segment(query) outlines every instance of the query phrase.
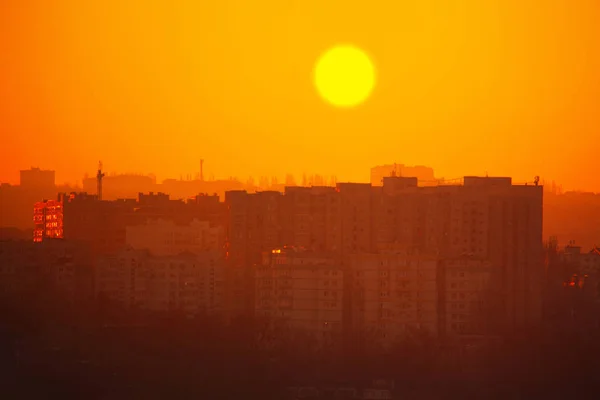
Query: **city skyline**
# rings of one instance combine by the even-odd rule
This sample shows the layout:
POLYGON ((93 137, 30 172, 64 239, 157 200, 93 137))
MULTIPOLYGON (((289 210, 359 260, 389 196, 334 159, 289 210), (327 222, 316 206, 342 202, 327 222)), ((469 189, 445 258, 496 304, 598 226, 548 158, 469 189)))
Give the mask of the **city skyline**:
POLYGON ((112 399, 191 399, 330 400, 505 399, 594 398, 600 387, 600 176, 595 142, 600 133, 600 0, 436 0, 366 1, 355 0, 87 1, 0 0, 0 368, 3 372, 3 398, 112 399))
MULTIPOLYGON (((109 171, 102 169, 107 178, 124 177, 142 177, 151 179, 155 184, 166 183, 175 181, 220 182, 233 181, 263 189, 273 186, 328 186, 338 182, 370 183, 374 185, 381 185, 383 176, 396 176, 417 177, 422 184, 431 185, 458 182, 466 176, 503 176, 501 175, 492 175, 487 172, 476 174, 461 174, 452 177, 441 175, 431 167, 420 164, 416 165, 407 165, 396 162, 384 164, 375 165, 368 168, 362 180, 351 180, 339 179, 338 174, 327 175, 312 171, 305 171, 297 175, 288 172, 275 174, 260 175, 256 176, 252 175, 217 175, 207 170, 181 173, 176 176, 164 176, 160 177, 151 172, 109 171), (423 177, 419 177, 414 171, 420 169, 428 170, 423 177), (410 172, 404 174, 399 171, 405 168, 410 172), (375 174, 379 177, 375 183, 375 174)), ((521 184, 533 184, 537 179, 540 185, 550 185, 561 191, 585 192, 586 190, 567 188, 554 180, 532 175, 521 178, 510 177, 515 182, 521 184)), ((84 172, 79 179, 72 181, 60 181, 55 178, 55 186, 60 187, 68 187, 74 189, 83 189, 90 194, 94 191, 86 190, 86 181, 96 181, 95 172, 84 172)), ((51 169, 38 166, 31 166, 17 171, 17 178, 13 181, 0 181, 0 184, 15 186, 21 185, 19 173, 30 171, 45 171, 52 172, 56 176, 60 176, 60 172, 51 169)))
POLYGON ((0 7, 2 62, 0 66, 0 114, 4 154, 0 166, 0 181, 15 183, 18 170, 34 165, 59 171, 58 182, 73 182, 92 169, 93 160, 103 160, 110 170, 152 172, 163 178, 196 170, 199 157, 210 159, 210 168, 224 176, 272 176, 276 168, 298 175, 309 169, 347 181, 367 181, 367 169, 382 159, 429 165, 444 176, 478 175, 511 176, 522 182, 533 176, 550 177, 568 188, 600 192, 600 177, 591 172, 597 164, 594 146, 587 145, 597 136, 600 84, 596 72, 600 66, 595 40, 600 7, 591 1, 522 2, 512 1, 442 5, 429 1, 371 4, 354 1, 308 2, 286 5, 270 0, 251 4, 233 0, 210 5, 187 1, 172 5, 134 1, 91 4, 66 0, 50 5, 35 0, 35 7, 21 7, 18 1, 4 1, 0 7), (320 97, 311 76, 318 60, 330 47, 351 43, 368 53, 377 72, 377 81, 370 96, 358 106, 350 109, 333 107, 320 97))

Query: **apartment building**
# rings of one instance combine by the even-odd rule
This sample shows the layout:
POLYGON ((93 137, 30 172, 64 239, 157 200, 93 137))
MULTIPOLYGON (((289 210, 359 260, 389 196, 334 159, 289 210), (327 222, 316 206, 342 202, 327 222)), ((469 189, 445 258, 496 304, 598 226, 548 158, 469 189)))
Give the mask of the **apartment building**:
POLYGON ((63 215, 62 202, 51 200, 44 200, 46 201, 36 202, 34 206, 34 219, 33 241, 37 243, 41 242, 46 238, 50 238, 59 239, 63 237, 63 215))
POLYGON ((224 226, 213 226, 207 221, 202 221, 195 219, 188 223, 178 223, 169 219, 152 219, 143 224, 126 226, 126 244, 131 247, 137 249, 148 249, 152 255, 162 256, 179 254, 185 252, 189 252, 198 254, 207 251, 222 251, 224 244, 224 226))
POLYGON ((438 289, 437 285, 438 259, 431 256, 421 255, 407 251, 397 251, 381 253, 365 253, 354 256, 346 273, 346 289, 349 293, 347 329, 365 334, 367 339, 376 341, 385 346, 390 346, 410 332, 423 331, 435 336, 438 334, 438 289))
POLYGON ((93 294, 93 262, 90 249, 85 243, 75 242, 70 242, 60 239, 46 238, 43 242, 21 241, 0 241, 0 296, 18 296, 23 299, 39 294, 40 287, 53 292, 65 300, 72 302, 82 301, 91 298, 93 294))
POLYGON ((378 195, 382 197, 391 218, 381 218, 376 224, 385 243, 378 243, 378 247, 385 247, 386 242, 418 249, 421 254, 436 255, 443 259, 469 256, 488 261, 495 272, 493 277, 501 289, 497 294, 503 305, 497 310, 496 318, 503 321, 500 330, 508 331, 529 325, 539 325, 542 316, 541 291, 543 276, 542 215, 542 187, 534 185, 513 185, 510 178, 465 177, 461 185, 442 185, 435 187, 416 187, 408 185, 402 186, 399 177, 385 178, 383 189, 378 195))
MULTIPOLYGON (((424 187, 418 187, 416 178, 389 176, 383 178, 383 187, 373 187, 369 184, 349 183, 338 183, 336 188, 287 188, 284 194, 267 192, 254 194, 228 192, 229 216, 227 249, 230 263, 240 266, 258 265, 261 252, 283 245, 298 246, 313 250, 329 252, 346 269, 360 253, 385 252, 390 249, 406 249, 441 259, 469 256, 490 262, 492 270, 500 272, 493 275, 501 289, 497 294, 503 304, 497 311, 497 318, 504 322, 497 328, 504 331, 541 322, 541 286, 543 277, 542 218, 542 187, 535 185, 513 185, 511 178, 495 177, 464 177, 461 183, 424 187)), ((251 294, 247 295, 237 298, 251 300, 251 294)))
POLYGON ((262 263, 256 267, 255 274, 256 293, 255 300, 255 312, 257 316, 283 321, 289 327, 297 331, 301 331, 309 335, 321 345, 331 344, 335 341, 341 339, 344 301, 344 282, 342 268, 329 253, 322 253, 291 247, 286 247, 263 253, 262 263))
POLYGON ((446 259, 441 262, 439 281, 439 294, 441 299, 440 320, 440 334, 445 336, 470 335, 484 335, 497 331, 498 326, 497 313, 501 304, 500 269, 493 269, 490 261, 466 256, 450 259, 446 259))
POLYGON ((167 256, 153 256, 146 250, 126 249, 114 255, 104 257, 99 260, 96 270, 96 295, 104 296, 129 308, 136 308, 154 311, 180 311, 188 315, 213 314, 223 310, 223 294, 224 264, 219 253, 209 252, 198 254, 187 253, 167 256))

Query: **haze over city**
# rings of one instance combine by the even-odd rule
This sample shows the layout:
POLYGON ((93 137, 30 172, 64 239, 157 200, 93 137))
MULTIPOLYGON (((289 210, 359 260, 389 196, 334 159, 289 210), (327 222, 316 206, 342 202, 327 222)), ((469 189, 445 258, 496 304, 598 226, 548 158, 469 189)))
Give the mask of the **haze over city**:
POLYGON ((93 174, 96 161, 102 159, 110 172, 154 173, 160 179, 196 172, 199 158, 210 160, 208 172, 218 177, 240 177, 312 172, 338 176, 341 181, 368 181, 367 169, 376 164, 395 161, 432 166, 444 178, 488 174, 526 181, 537 175, 560 182, 568 189, 600 191, 600 176, 591 172, 597 164, 595 146, 599 123, 600 59, 597 43, 600 8, 595 1, 473 1, 443 2, 428 0, 395 2, 321 1, 285 2, 270 0, 256 1, 180 2, 110 1, 95 3, 67 0, 56 2, 9 0, 0 4, 0 117, 3 142, 0 169, 0 182, 18 183, 18 170, 35 166, 57 171, 57 182, 77 183, 86 172, 93 174), (321 100, 314 85, 313 70, 322 53, 339 44, 353 44, 368 54, 377 70, 377 82, 370 96, 357 108, 341 109, 321 100))
POLYGON ((416 400, 598 398, 600 383, 600 180, 596 141, 600 125, 600 4, 595 0, 502 0, 302 1, 246 0, 153 2, 148 0, 74 1, 0 0, 0 391, 2 399, 99 399, 416 400))

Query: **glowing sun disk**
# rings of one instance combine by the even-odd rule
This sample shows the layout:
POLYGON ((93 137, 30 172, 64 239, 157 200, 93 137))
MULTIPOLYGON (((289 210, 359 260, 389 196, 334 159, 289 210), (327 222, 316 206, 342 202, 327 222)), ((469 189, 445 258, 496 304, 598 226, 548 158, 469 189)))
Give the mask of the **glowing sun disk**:
POLYGON ((373 63, 365 52, 353 46, 339 46, 331 49, 322 55, 315 65, 314 74, 315 85, 319 94, 327 101, 336 107, 353 107, 365 101, 371 93, 375 84, 375 69, 373 63))

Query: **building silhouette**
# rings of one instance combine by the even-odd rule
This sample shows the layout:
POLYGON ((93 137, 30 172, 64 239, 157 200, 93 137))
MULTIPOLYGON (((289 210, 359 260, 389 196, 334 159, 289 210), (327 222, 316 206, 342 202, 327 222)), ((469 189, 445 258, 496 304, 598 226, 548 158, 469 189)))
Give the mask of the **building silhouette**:
POLYGON ((407 166, 403 164, 390 164, 386 165, 382 165, 371 168, 370 183, 374 186, 383 186, 383 179, 390 176, 409 177, 415 177, 421 184, 426 186, 435 184, 434 172, 432 168, 424 166, 407 166))
POLYGON ((328 252, 346 271, 359 254, 383 252, 390 249, 407 251, 444 260, 464 257, 482 261, 479 265, 492 282, 497 300, 493 303, 497 332, 514 330, 541 321, 541 290, 543 278, 542 255, 542 187, 533 185, 513 185, 510 178, 465 177, 462 184, 427 187, 417 187, 415 178, 385 177, 383 187, 377 188, 368 184, 338 183, 336 188, 286 188, 286 193, 266 192, 251 194, 243 192, 229 192, 225 202, 228 208, 227 257, 229 264, 240 269, 232 283, 238 300, 230 300, 241 307, 252 300, 252 290, 246 280, 253 280, 247 271, 253 266, 259 264, 262 252, 288 245, 328 252))
MULTIPOLYGON (((270 191, 251 193, 241 190, 227 192, 223 202, 215 195, 198 195, 187 200, 174 200, 164 193, 139 193, 137 198, 106 201, 85 193, 60 194, 56 200, 36 204, 36 241, 61 237, 68 241, 86 241, 96 257, 114 257, 125 249, 148 252, 147 257, 177 257, 180 253, 203 254, 208 251, 220 256, 224 265, 222 303, 226 318, 255 316, 257 312, 287 312, 277 307, 261 308, 257 279, 273 279, 282 260, 304 260, 310 264, 317 257, 326 257, 329 267, 340 270, 345 284, 339 290, 343 311, 342 327, 346 337, 353 332, 370 330, 381 341, 391 343, 408 329, 426 330, 436 335, 483 334, 501 334, 540 324, 542 315, 542 289, 544 277, 542 238, 543 187, 535 185, 514 185, 510 178, 466 177, 458 184, 419 187, 417 177, 386 176, 381 187, 360 183, 337 183, 335 187, 286 187, 284 192, 270 191)), ((293 276, 309 274, 294 262, 286 266, 293 276)), ((315 280, 311 290, 322 287, 315 280)))

